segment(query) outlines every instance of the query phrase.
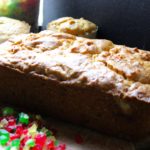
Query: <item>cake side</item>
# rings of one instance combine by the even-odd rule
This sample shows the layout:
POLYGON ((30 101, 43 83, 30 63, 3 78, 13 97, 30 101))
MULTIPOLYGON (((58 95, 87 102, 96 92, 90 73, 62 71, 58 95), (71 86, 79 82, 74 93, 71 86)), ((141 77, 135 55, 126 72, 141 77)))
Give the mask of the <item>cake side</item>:
POLYGON ((110 41, 106 40, 94 40, 77 37, 68 34, 58 33, 54 33, 50 31, 45 31, 38 34, 29 34, 20 36, 10 40, 5 43, 0 45, 0 78, 1 82, 0 89, 0 97, 3 102, 8 102, 13 104, 25 106, 31 109, 35 108, 40 111, 44 112, 48 115, 58 116, 58 117, 102 131, 106 133, 129 138, 140 138, 149 135, 150 129, 150 119, 148 114, 150 113, 150 78, 149 76, 150 72, 149 68, 150 52, 143 51, 136 48, 127 48, 129 47, 114 44, 110 41))
POLYGON ((51 80, 43 80, 43 77, 39 76, 25 74, 12 69, 0 66, 0 71, 1 69, 0 78, 1 82, 0 87, 0 95, 1 103, 10 104, 13 106, 19 106, 30 110, 34 112, 38 112, 45 115, 59 118, 76 124, 85 126, 96 130, 106 134, 132 140, 139 140, 145 138, 149 136, 150 128, 150 118, 149 120, 150 107, 148 103, 140 101, 135 98, 121 98, 118 96, 113 96, 112 94, 108 94, 95 86, 91 87, 83 87, 75 85, 64 85, 57 81, 51 80))

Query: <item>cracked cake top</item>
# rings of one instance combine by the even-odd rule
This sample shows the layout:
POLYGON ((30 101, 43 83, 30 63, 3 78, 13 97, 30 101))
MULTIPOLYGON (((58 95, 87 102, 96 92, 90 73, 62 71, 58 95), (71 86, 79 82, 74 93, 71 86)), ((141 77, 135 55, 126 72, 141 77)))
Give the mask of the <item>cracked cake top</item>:
POLYGON ((148 102, 150 101, 150 52, 141 50, 137 48, 131 48, 121 45, 116 45, 109 40, 99 39, 88 39, 74 36, 69 34, 61 33, 55 33, 51 31, 46 30, 36 34, 26 34, 15 37, 0 45, 0 66, 2 66, 18 71, 22 73, 40 77, 46 80, 53 80, 62 84, 82 86, 93 86, 97 87, 106 92, 125 97, 132 97, 148 102))

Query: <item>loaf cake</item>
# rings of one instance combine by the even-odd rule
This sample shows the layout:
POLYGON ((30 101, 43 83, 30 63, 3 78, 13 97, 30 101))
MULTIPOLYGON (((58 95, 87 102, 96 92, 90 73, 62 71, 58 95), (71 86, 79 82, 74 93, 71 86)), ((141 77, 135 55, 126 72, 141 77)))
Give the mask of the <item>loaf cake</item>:
POLYGON ((6 17, 0 17, 0 43, 1 43, 7 40, 13 36, 16 35, 28 33, 30 32, 30 25, 27 23, 23 21, 18 20, 6 17))
POLYGON ((49 30, 51 30, 57 32, 69 33, 70 34, 82 37, 95 38, 96 36, 96 35, 98 28, 94 23, 90 21, 83 18, 77 19, 70 17, 63 17, 52 21, 48 23, 47 28, 49 30))
POLYGON ((141 50, 137 48, 131 48, 121 45, 115 45, 112 41, 101 39, 88 39, 64 33, 56 33, 47 30, 36 34, 28 34, 15 37, 0 45, 0 95, 1 103, 6 103, 27 108, 34 111, 43 113, 49 116, 53 116, 70 122, 88 127, 104 133, 132 140, 139 140, 148 137, 150 133, 150 52, 141 50))

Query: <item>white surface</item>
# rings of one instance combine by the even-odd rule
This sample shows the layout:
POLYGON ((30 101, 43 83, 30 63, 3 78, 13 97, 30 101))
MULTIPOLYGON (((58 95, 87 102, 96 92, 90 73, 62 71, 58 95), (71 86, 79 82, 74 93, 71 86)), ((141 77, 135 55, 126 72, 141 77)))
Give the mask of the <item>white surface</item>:
POLYGON ((129 142, 119 139, 113 137, 109 137, 105 135, 103 135, 94 131, 89 130, 85 128, 80 127, 67 123, 49 118, 45 120, 48 121, 48 126, 51 128, 56 129, 57 132, 56 137, 59 141, 66 144, 67 148, 66 150, 135 150, 135 148, 133 144, 129 142), (77 142, 75 140, 76 135, 80 135, 82 137, 83 141, 83 143, 81 144, 77 144, 77 142))

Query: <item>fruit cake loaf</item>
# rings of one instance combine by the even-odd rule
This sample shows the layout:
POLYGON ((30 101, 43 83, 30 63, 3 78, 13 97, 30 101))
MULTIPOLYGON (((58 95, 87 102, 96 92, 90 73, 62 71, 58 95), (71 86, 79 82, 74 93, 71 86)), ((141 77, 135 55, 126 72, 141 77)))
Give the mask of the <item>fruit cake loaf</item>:
POLYGON ((150 56, 150 52, 141 50, 137 48, 131 48, 121 45, 114 45, 111 41, 100 39, 95 39, 95 40, 78 37, 63 33, 55 33, 51 31, 45 31, 35 34, 28 34, 17 36, 0 45, 0 98, 2 103, 8 103, 18 106, 22 106, 34 111, 38 111, 50 116, 54 116, 68 121, 95 129, 104 133, 121 137, 133 140, 139 140, 150 135, 150 56))

